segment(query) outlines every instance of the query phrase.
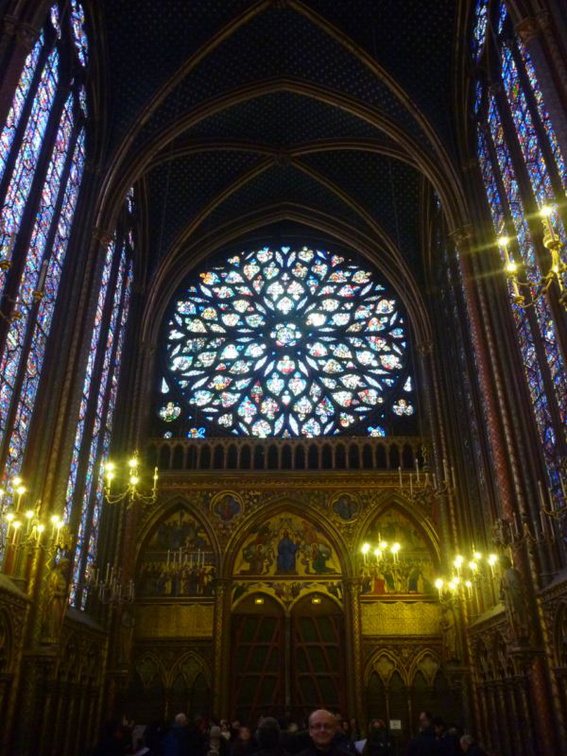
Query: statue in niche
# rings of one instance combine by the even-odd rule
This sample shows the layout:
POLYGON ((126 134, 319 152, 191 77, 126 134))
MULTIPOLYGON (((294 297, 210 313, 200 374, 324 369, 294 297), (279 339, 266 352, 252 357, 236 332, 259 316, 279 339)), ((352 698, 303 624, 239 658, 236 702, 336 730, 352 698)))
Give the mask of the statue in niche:
POLYGON ((47 578, 45 591, 46 597, 43 615, 42 626, 43 642, 49 644, 58 642, 61 629, 68 602, 69 578, 71 566, 70 559, 63 558, 53 566, 47 578))
POLYGON ((441 620, 441 624, 443 644, 443 659, 445 662, 458 661, 462 659, 462 655, 459 640, 458 626, 454 608, 451 606, 444 606, 441 620))
POLYGON ((528 644, 530 632, 528 622, 529 610, 524 587, 523 579, 519 571, 514 568, 509 557, 501 555, 500 560, 502 572, 500 584, 500 597, 505 607, 508 626, 509 640, 518 645, 528 644))
POLYGON ((134 610, 132 606, 127 605, 122 608, 118 636, 117 660, 119 664, 124 665, 129 663, 132 646, 134 627, 135 622, 134 617, 134 610))

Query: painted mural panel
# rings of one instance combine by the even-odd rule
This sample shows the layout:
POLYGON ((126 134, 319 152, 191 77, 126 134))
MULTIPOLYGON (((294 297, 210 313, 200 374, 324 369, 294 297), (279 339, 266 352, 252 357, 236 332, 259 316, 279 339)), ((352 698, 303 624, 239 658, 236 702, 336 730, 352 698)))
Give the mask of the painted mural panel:
POLYGON ((294 514, 282 514, 272 518, 253 529, 237 556, 234 571, 235 575, 294 577, 298 576, 322 576, 341 573, 340 564, 336 553, 326 537, 318 526, 294 514))
POLYGON ((140 597, 211 597, 213 593, 213 582, 216 572, 214 562, 214 549, 202 524, 198 521, 185 509, 180 509, 159 523, 148 537, 143 547, 139 561, 136 595, 140 597))
POLYGON ((376 518, 369 527, 362 541, 369 545, 367 554, 360 554, 362 583, 362 594, 370 596, 384 596, 407 594, 427 596, 435 595, 434 581, 435 571, 431 550, 420 530, 407 518, 397 510, 389 510, 376 518), (399 550, 393 553, 391 549, 394 544, 399 544, 399 550))

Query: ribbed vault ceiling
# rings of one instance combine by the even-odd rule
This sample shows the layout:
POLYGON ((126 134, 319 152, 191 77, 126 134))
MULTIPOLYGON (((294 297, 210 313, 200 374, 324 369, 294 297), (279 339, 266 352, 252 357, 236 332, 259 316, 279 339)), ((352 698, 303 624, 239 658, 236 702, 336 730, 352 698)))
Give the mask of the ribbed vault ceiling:
POLYGON ((260 0, 165 0, 103 0, 95 9, 105 45, 110 85, 109 168, 104 193, 110 214, 131 182, 138 186, 144 201, 148 256, 155 281, 189 268, 196 250, 250 239, 270 241, 270 235, 296 234, 298 229, 324 242, 352 237, 351 249, 362 249, 356 239, 364 238, 376 261, 391 260, 383 269, 400 285, 409 270, 417 291, 422 282, 420 232, 423 191, 429 177, 442 194, 449 193, 456 152, 452 116, 453 81, 461 8, 456 0, 260 0))

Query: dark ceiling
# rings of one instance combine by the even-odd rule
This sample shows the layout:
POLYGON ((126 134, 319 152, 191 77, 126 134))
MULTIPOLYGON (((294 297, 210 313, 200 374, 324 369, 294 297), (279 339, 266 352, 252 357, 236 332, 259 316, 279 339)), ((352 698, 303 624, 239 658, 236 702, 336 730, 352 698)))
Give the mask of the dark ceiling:
POLYGON ((164 270, 185 259, 200 236, 215 246, 215 237, 237 241, 252 233, 256 239, 277 220, 282 234, 288 212, 290 233, 299 221, 292 211, 301 212, 300 228, 312 228, 314 237, 332 240, 334 223, 366 238, 380 266, 381 250, 395 248, 418 282, 421 277, 420 214, 423 204, 424 164, 454 163, 456 152, 452 118, 456 41, 459 37, 461 4, 455 0, 218 0, 106 0, 92 4, 106 49, 110 91, 109 185, 123 192, 125 182, 139 186, 145 199, 151 271, 164 270))

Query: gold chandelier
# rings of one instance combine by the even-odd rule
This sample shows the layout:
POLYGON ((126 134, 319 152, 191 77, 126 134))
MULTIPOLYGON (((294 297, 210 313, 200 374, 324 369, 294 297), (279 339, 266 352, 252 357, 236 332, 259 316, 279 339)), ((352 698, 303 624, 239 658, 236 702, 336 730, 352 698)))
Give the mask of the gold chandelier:
POLYGON ((7 547, 16 552, 24 548, 50 548, 58 546, 63 530, 67 530, 65 521, 58 515, 54 514, 48 519, 42 518, 39 513, 41 502, 38 500, 33 508, 25 504, 25 497, 28 491, 22 478, 17 475, 9 481, 5 487, 0 489, 0 523, 3 527, 3 537, 5 556, 7 547), (51 524, 51 533, 49 533, 49 524, 51 524))
POLYGON ((559 291, 559 303, 567 310, 567 264, 562 260, 561 255, 564 245, 553 225, 552 215, 557 209, 551 206, 543 206, 539 213, 544 228, 543 243, 550 256, 548 272, 530 280, 521 280, 524 266, 516 261, 510 253, 509 246, 512 239, 505 235, 500 236, 497 241, 504 255, 505 261, 505 271, 512 285, 515 304, 524 309, 534 306, 547 292, 555 280, 559 291), (529 295, 527 299, 524 291, 529 295))
POLYGON ((152 488, 149 492, 144 492, 139 489, 141 480, 140 464, 138 450, 134 452, 127 462, 127 470, 124 484, 122 490, 118 492, 112 492, 113 481, 121 477, 120 471, 115 463, 109 460, 103 464, 104 483, 104 492, 107 503, 112 504, 119 503, 125 501, 128 509, 136 502, 144 504, 152 504, 156 502, 157 498, 158 467, 154 468, 152 488))

